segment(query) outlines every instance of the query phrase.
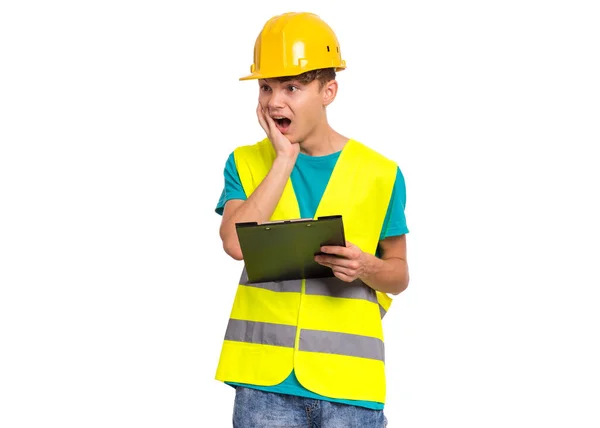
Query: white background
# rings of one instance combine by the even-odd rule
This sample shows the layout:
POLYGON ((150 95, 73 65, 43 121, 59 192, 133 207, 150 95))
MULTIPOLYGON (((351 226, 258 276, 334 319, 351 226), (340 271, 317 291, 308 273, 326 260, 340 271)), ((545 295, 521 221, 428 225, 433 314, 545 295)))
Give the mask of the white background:
POLYGON ((237 145, 253 143, 264 137, 255 117, 257 83, 236 80, 249 72, 254 41, 264 22, 273 15, 290 10, 315 11, 336 30, 349 69, 339 74, 340 95, 329 111, 333 127, 397 160, 406 178, 410 287, 398 297, 385 320, 388 384, 387 414, 391 427, 600 427, 599 275, 599 184, 598 160, 600 104, 599 15, 592 1, 425 1, 393 3, 374 1, 351 5, 348 1, 277 1, 204 3, 199 1, 4 2, 0 7, 0 427, 230 427, 233 389, 213 379, 241 265, 222 252, 214 209, 223 186, 223 169, 227 156, 237 145))

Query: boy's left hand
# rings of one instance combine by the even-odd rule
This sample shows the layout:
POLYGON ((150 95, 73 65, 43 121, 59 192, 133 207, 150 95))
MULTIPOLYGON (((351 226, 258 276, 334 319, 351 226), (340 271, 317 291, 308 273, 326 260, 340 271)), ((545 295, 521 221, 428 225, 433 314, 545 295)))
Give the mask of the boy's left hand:
POLYGON ((331 268, 336 277, 346 282, 351 282, 357 279, 364 274, 366 265, 366 255, 358 246, 346 241, 346 247, 340 246, 325 246, 321 247, 321 251, 327 254, 315 256, 315 260, 320 264, 331 268))

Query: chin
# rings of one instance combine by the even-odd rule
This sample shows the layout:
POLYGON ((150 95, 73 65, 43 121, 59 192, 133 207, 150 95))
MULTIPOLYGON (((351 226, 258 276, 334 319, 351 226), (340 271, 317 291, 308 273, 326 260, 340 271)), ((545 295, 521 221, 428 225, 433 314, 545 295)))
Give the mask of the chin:
POLYGON ((284 136, 293 144, 300 144, 303 142, 303 138, 299 136, 292 134, 288 134, 284 136))

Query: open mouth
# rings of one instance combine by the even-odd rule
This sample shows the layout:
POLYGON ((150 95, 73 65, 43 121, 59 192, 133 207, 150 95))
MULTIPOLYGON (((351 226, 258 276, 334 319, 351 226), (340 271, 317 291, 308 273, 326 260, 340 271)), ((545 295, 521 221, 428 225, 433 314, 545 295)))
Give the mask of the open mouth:
POLYGON ((273 119, 279 130, 283 133, 288 130, 290 125, 291 125, 291 120, 285 117, 281 116, 274 116, 273 119))

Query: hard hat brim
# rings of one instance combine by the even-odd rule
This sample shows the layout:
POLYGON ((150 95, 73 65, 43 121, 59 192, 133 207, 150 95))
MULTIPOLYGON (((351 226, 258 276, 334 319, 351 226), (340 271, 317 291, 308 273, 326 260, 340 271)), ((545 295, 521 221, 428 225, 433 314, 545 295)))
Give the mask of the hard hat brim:
MULTIPOLYGON (((316 70, 311 68, 312 69, 307 69, 299 73, 294 75, 290 75, 272 74, 256 72, 246 76, 239 78, 239 81, 243 81, 263 79, 277 78, 286 77, 292 77, 306 72, 316 70)), ((336 72, 342 71, 346 69, 345 62, 342 66, 332 67, 323 67, 326 68, 335 68, 336 72)))

